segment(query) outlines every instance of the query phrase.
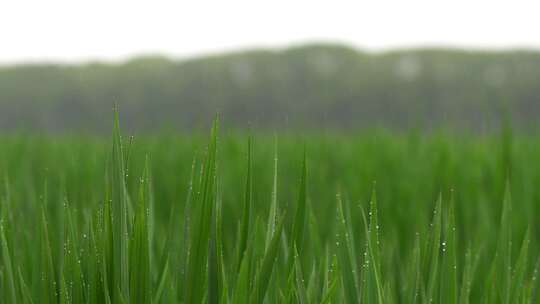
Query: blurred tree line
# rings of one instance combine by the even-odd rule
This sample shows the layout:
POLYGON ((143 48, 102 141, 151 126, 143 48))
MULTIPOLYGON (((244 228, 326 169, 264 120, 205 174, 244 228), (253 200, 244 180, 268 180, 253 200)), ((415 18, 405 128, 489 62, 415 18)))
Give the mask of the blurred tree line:
POLYGON ((388 127, 398 129, 444 127, 490 130, 497 127, 504 111, 511 113, 513 124, 528 129, 537 127, 540 116, 540 52, 524 51, 488 52, 435 49, 394 51, 382 53, 364 53, 341 45, 305 45, 278 51, 257 50, 178 61, 160 57, 137 58, 121 64, 90 63, 81 65, 36 64, 0 67, 0 129, 109 131, 112 104, 119 104, 124 125, 131 130, 153 130, 162 128, 187 129, 200 127, 218 112, 226 125, 234 127, 250 126, 267 129, 388 127))

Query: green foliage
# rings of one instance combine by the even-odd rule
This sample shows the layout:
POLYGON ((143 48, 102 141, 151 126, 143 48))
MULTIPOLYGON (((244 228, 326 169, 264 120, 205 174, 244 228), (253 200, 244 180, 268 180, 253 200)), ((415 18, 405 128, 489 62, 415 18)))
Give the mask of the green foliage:
POLYGON ((218 137, 218 120, 213 123, 209 140, 193 137, 177 139, 164 138, 140 139, 131 147, 128 161, 116 114, 112 148, 98 139, 3 137, 0 152, 1 175, 10 177, 0 195, 0 303, 427 303, 537 303, 538 283, 538 189, 540 162, 533 157, 540 152, 539 139, 514 134, 504 153, 513 166, 501 165, 501 155, 494 155, 500 138, 455 138, 450 135, 422 136, 391 135, 382 133, 354 136, 307 137, 301 145, 295 136, 283 134, 278 148, 275 138, 261 134, 256 146, 250 136, 246 147, 241 135, 218 137), (207 144, 201 162, 191 152, 207 144))
MULTIPOLYGON (((281 50, 254 50, 182 60, 175 60, 157 57, 136 58, 123 63, 99 63, 75 65, 37 64, 0 67, 0 127, 11 129, 66 131, 77 130, 107 132, 110 126, 102 121, 115 101, 122 106, 124 118, 129 126, 138 130, 158 129, 171 126, 186 129, 199 128, 201 117, 210 117, 217 109, 223 113, 223 120, 234 127, 247 127, 250 122, 256 127, 282 128, 311 127, 341 128, 360 127, 373 125, 397 128, 430 128, 434 126, 470 127, 480 131, 487 129, 494 130, 512 118, 524 128, 538 128, 539 102, 540 52, 515 50, 492 52, 433 49, 400 50, 373 54, 338 45, 315 44, 294 47, 281 50)), ((510 169, 507 155, 502 155, 501 164, 510 169)), ((510 152, 504 145, 496 149, 510 152)))

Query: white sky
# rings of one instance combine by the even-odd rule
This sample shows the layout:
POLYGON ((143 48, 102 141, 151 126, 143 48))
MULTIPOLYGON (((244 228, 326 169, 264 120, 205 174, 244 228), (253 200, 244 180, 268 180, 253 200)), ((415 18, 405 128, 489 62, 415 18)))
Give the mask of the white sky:
POLYGON ((332 41, 370 50, 424 46, 450 46, 464 48, 540 48, 540 1, 452 0, 441 1, 433 0, 369 0, 346 1, 282 0, 220 0, 216 1, 200 0, 153 1, 121 0, 0 0, 0 63, 17 63, 29 61, 55 61, 70 62, 94 60, 121 60, 140 54, 161 54, 176 57, 187 57, 200 54, 255 47, 280 47, 312 41, 332 41))

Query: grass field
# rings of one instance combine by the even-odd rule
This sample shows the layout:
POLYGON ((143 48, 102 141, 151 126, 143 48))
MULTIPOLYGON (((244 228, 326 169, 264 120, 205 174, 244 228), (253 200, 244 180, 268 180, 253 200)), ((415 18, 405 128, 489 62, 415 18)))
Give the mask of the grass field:
POLYGON ((0 303, 449 303, 539 303, 538 292, 540 197, 540 137, 520 134, 466 135, 447 132, 395 134, 382 130, 345 135, 331 134, 243 134, 219 131, 216 123, 208 135, 122 136, 116 123, 111 141, 95 137, 18 135, 0 137, 0 176, 3 182, 0 192, 0 303))

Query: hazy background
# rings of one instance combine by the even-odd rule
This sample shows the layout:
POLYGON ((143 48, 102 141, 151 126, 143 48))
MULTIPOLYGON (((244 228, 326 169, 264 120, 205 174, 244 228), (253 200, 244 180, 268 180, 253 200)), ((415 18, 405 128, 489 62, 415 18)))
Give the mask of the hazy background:
POLYGON ((440 127, 485 131, 496 129, 504 116, 509 116, 516 127, 528 130, 538 129, 540 113, 540 19, 536 16, 540 6, 533 1, 348 1, 319 2, 309 1, 274 1, 266 3, 254 1, 100 1, 6 1, 0 4, 0 129, 9 130, 102 132, 110 129, 110 114, 113 103, 119 103, 124 124, 131 130, 188 129, 206 124, 215 113, 219 112, 225 125, 236 127, 250 126, 267 129, 353 129, 367 127, 411 128, 428 129, 440 127))

